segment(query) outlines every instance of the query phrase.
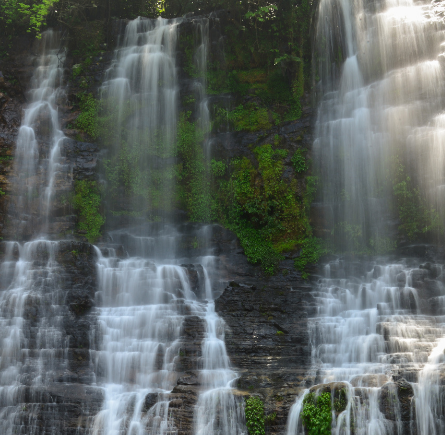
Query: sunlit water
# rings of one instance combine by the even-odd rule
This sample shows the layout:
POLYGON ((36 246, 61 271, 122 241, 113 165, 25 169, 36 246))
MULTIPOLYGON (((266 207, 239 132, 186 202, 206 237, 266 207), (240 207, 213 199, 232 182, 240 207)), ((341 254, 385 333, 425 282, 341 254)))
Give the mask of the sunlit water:
MULTIPOLYGON (((322 181, 321 190, 323 209, 333 233, 345 235, 339 242, 345 250, 361 250, 352 239, 357 236, 363 245, 384 245, 393 235, 397 218, 393 201, 394 184, 403 181, 415 184, 426 207, 437 211, 443 220, 444 188, 444 67, 443 58, 445 39, 442 2, 403 0, 320 0, 317 12, 314 62, 319 102, 314 145, 315 160, 322 181)), ((347 389, 348 407, 340 416, 333 412, 332 433, 373 435, 438 434, 445 433, 442 379, 445 328, 443 306, 445 293, 441 266, 434 266, 434 273, 414 268, 403 260, 399 264, 377 263, 361 273, 349 273, 343 262, 326 265, 323 278, 313 287, 319 314, 309 321, 315 384, 342 382, 338 387, 347 389), (394 382, 405 379, 414 389, 413 403, 403 404, 409 415, 403 415, 394 382), (382 393, 388 389, 395 398, 391 403, 391 420, 384 414, 382 393), (433 287, 435 298, 428 294, 433 287)), ((297 400, 288 419, 288 435, 304 434, 301 413, 305 391, 297 400)))
POLYGON ((319 5, 316 32, 316 48, 314 58, 318 93, 320 100, 315 135, 314 150, 319 172, 324 181, 322 185, 323 204, 331 210, 330 223, 336 231, 361 232, 367 245, 372 237, 377 241, 390 235, 392 229, 388 225, 395 216, 391 204, 394 184, 410 177, 415 186, 419 188, 426 208, 437 210, 443 220, 445 167, 444 162, 444 73, 445 27, 443 21, 443 6, 441 2, 405 0, 322 0, 319 5))

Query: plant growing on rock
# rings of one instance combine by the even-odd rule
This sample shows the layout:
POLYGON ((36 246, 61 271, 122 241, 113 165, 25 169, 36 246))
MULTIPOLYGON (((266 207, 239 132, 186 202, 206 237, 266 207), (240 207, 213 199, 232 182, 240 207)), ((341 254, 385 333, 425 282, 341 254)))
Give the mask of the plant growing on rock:
POLYGON ((317 397, 314 393, 311 393, 306 396, 303 402, 302 420, 308 435, 330 435, 331 433, 332 414, 331 405, 331 395, 329 392, 325 392, 317 397))
POLYGON ((248 431, 249 435, 265 435, 265 426, 264 403, 260 398, 256 397, 250 397, 246 399, 245 408, 246 424, 248 431))
POLYGON ((100 208, 101 198, 95 181, 80 180, 76 182, 75 188, 74 207, 77 211, 78 215, 78 229, 86 233, 86 237, 90 243, 94 243, 101 234, 101 228, 106 221, 100 212, 100 208))

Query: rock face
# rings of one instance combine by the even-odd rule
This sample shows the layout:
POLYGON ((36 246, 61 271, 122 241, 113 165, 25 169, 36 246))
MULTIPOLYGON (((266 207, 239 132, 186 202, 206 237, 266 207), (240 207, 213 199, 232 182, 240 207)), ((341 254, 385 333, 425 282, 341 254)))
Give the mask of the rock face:
MULTIPOLYGON (((278 276, 267 278, 259 267, 249 264, 235 235, 215 224, 211 230, 210 244, 214 254, 219 258, 218 268, 224 285, 216 305, 217 312, 226 321, 226 347, 233 366, 240 374, 237 385, 241 395, 257 394, 264 400, 267 415, 277 414, 266 427, 269 434, 284 434, 289 409, 298 393, 310 384, 310 347, 306 320, 314 313, 315 305, 310 286, 294 268, 293 261, 298 253, 291 254, 280 266, 278 276)), ((61 332, 60 341, 64 345, 51 370, 51 377, 36 389, 30 386, 37 376, 38 357, 32 351, 29 373, 23 373, 21 392, 14 405, 15 425, 22 425, 26 433, 41 435, 54 431, 68 435, 83 435, 102 405, 103 397, 102 391, 91 386, 97 374, 90 358, 91 340, 100 338, 91 333, 96 330, 95 293, 97 289, 94 248, 89 244, 72 240, 58 242, 53 269, 49 272, 47 248, 39 248, 31 261, 31 270, 42 275, 42 281, 51 275, 53 281, 27 303, 24 314, 29 329, 30 349, 35 351, 39 348, 37 332, 43 309, 51 311, 52 305, 57 305, 57 317, 52 312, 49 317, 61 332)), ((57 183, 49 235, 53 239, 75 238, 76 217, 72 205, 75 182, 79 180, 98 180, 98 145, 88 142, 92 139, 69 127, 79 114, 71 109, 77 93, 83 88, 80 80, 72 79, 66 93, 67 99, 60 105, 61 127, 67 136, 61 144, 61 173, 57 183)), ((25 90, 33 69, 32 60, 23 61, 23 69, 17 66, 29 53, 24 49, 21 55, 9 60, 6 70, 0 62, 0 153, 0 236, 6 239, 16 239, 19 208, 11 187, 17 175, 12 166, 15 142, 21 122, 21 113, 26 103, 25 90)), ((175 369, 180 375, 176 386, 169 397, 171 418, 180 435, 193 434, 194 414, 201 386, 197 372, 204 334, 204 324, 198 316, 186 315, 181 334, 181 351, 175 369)), ((302 118, 268 130, 251 133, 234 133, 216 132, 212 139, 214 158, 228 161, 235 157, 253 158, 252 144, 261 145, 280 135, 280 147, 293 151, 310 147, 313 112, 310 107, 304 107, 302 118)), ((104 55, 93 59, 93 66, 88 73, 89 92, 97 89, 111 60, 111 52, 107 51, 104 55)), ((204 296, 202 265, 186 263, 185 268, 193 289, 200 297, 204 296)), ((30 240, 35 236, 39 212, 37 199, 31 210, 32 215, 22 232, 23 240, 30 240)), ((184 237, 183 257, 204 256, 209 246, 194 248, 195 234, 184 237)), ((191 80, 180 75, 181 110, 189 110, 183 97, 199 94, 191 80)), ((217 29, 219 20, 214 17, 211 22, 211 51, 223 55, 222 39, 217 29)), ((230 107, 230 95, 212 96, 211 107, 230 107)), ((42 133, 38 138, 40 155, 47 156, 49 146, 42 133)), ((146 397, 143 412, 148 413, 158 399, 151 394, 146 397)), ((180 30, 183 36, 193 35, 193 24, 185 21, 180 30)), ((20 260, 19 248, 14 246, 11 268, 20 260)), ((72 60, 67 59, 67 77, 72 75, 72 60)), ((178 69, 183 68, 185 60, 184 53, 178 59, 178 69)), ((286 173, 290 173, 291 164, 290 156, 285 162, 286 173)), ((300 190, 304 192, 305 182, 303 176, 298 181, 300 190)), ((35 184, 43 184, 44 169, 35 184)), ((2 245, 3 255, 9 250, 2 245)))
POLYGON ((307 326, 308 317, 314 314, 316 303, 311 293, 312 288, 309 282, 304 281, 294 267, 292 260, 285 260, 280 266, 282 271, 275 277, 265 277, 260 268, 249 264, 234 234, 215 225, 211 241, 220 259, 221 275, 230 282, 216 301, 216 310, 226 323, 226 331, 225 340, 228 354, 234 367, 240 375, 236 386, 242 393, 259 395, 264 402, 266 415, 277 415, 267 426, 267 434, 284 434, 289 410, 298 394, 305 388, 311 385, 312 380, 309 375, 311 364, 311 349, 307 326))

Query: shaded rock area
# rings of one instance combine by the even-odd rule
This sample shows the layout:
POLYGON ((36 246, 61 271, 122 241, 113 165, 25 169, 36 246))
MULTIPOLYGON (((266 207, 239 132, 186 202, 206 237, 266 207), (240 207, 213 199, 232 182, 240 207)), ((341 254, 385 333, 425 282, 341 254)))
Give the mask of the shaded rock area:
POLYGON ((277 414, 275 418, 267 425, 267 434, 284 434, 290 408, 301 391, 311 385, 312 380, 309 376, 311 364, 311 349, 307 326, 308 317, 315 314, 316 304, 311 292, 312 288, 309 282, 304 281, 294 268, 292 260, 285 260, 280 266, 282 271, 275 277, 265 277, 260 268, 249 264, 233 233, 217 227, 213 234, 213 242, 219 252, 221 266, 230 282, 216 302, 216 310, 226 323, 226 333, 225 340, 228 354, 240 377, 237 383, 237 388, 246 394, 258 394, 264 402, 266 415, 277 414))
POLYGON ((22 114, 22 110, 26 103, 25 90, 34 69, 29 47, 31 43, 31 38, 22 38, 16 42, 14 53, 6 58, 0 58, 0 236, 2 236, 7 220, 6 212, 10 200, 11 188, 11 176, 15 147, 15 143, 21 123, 22 114))

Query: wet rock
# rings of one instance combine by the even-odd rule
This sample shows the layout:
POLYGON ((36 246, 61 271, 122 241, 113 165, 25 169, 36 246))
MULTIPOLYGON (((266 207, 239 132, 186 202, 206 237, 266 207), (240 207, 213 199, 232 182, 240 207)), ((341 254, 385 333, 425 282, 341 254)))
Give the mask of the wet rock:
POLYGON ((394 421, 400 416, 401 421, 407 422, 415 420, 414 395, 413 387, 405 379, 401 379, 396 382, 387 383, 382 388, 380 392, 379 403, 379 409, 384 415, 386 419, 394 421))
POLYGON ((373 375, 369 375, 357 376, 353 378, 350 382, 352 386, 357 387, 365 387, 372 388, 381 387, 389 381, 389 379, 386 375, 380 374, 373 375))
POLYGON ((142 410, 142 412, 146 412, 151 409, 151 408, 157 404, 159 397, 158 393, 151 393, 147 394, 144 400, 144 404, 142 410))

